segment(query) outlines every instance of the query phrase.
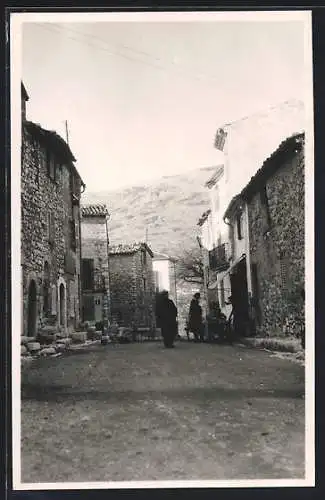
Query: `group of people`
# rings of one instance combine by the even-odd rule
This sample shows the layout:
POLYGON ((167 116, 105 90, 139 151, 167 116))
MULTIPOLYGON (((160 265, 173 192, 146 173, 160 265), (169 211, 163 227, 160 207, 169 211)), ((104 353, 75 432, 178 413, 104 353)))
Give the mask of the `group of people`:
MULTIPOLYGON (((202 308, 200 304, 201 294, 197 292, 193 297, 190 304, 186 332, 189 339, 189 332, 193 333, 195 342, 203 342, 205 339, 205 330, 207 328, 208 340, 211 340, 214 335, 219 334, 219 338, 225 329, 224 326, 227 320, 225 316, 221 312, 218 303, 214 304, 207 317, 207 321, 205 324, 203 320, 202 308)), ((173 348, 178 333, 177 320, 177 308, 174 303, 169 297, 168 292, 166 291, 161 293, 156 305, 156 313, 157 325, 161 330, 163 340, 165 348, 173 348)))

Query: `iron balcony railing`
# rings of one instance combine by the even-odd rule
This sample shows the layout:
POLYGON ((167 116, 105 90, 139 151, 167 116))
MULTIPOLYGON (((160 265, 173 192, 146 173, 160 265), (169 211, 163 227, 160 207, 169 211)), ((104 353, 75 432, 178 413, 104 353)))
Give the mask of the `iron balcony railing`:
POLYGON ((226 247, 227 243, 222 243, 224 244, 221 244, 209 251, 209 266, 211 270, 220 271, 220 272, 229 268, 229 260, 228 262, 226 247))
POLYGON ((104 274, 102 270, 98 271, 99 270, 94 270, 91 272, 87 273, 87 275, 81 276, 82 289, 83 291, 94 292, 101 292, 106 291, 107 287, 106 279, 104 274))

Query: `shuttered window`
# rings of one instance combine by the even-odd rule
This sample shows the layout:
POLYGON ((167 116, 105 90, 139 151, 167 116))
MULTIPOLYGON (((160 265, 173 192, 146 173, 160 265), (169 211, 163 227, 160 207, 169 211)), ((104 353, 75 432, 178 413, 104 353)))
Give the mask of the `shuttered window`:
POLYGON ((55 239, 55 220, 54 213, 51 211, 48 212, 47 229, 48 241, 52 244, 54 243, 55 239))
POLYGON ((94 284, 94 260, 92 259, 82 259, 82 271, 81 278, 82 286, 83 290, 93 290, 94 284))
POLYGON ((260 197, 261 203, 265 210, 267 226, 268 230, 269 229, 271 225, 271 219, 269 203, 266 186, 264 186, 260 192, 260 197))
POLYGON ((220 303, 221 307, 224 307, 225 303, 225 294, 224 285, 224 281, 223 278, 220 282, 220 303))
POLYGON ((288 275, 289 271, 288 266, 288 260, 285 254, 281 252, 280 257, 280 267, 281 285, 282 291, 285 295, 286 294, 288 290, 288 275))

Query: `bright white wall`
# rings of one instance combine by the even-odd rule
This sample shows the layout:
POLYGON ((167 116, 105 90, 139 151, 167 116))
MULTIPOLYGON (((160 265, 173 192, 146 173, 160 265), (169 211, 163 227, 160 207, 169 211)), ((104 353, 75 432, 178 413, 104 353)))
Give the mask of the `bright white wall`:
POLYGON ((169 264, 169 260, 153 260, 153 270, 157 271, 159 278, 159 287, 160 291, 165 290, 170 291, 170 285, 169 264))

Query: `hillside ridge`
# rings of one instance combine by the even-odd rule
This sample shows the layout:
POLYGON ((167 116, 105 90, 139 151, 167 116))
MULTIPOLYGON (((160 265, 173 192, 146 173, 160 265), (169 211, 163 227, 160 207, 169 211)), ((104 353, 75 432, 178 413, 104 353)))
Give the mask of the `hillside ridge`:
POLYGON ((183 249, 192 247, 197 233, 197 223, 201 215, 210 205, 208 189, 204 186, 206 181, 210 178, 215 170, 215 167, 204 167, 184 173, 165 176, 144 185, 128 186, 124 188, 97 192, 85 192, 82 198, 82 204, 106 204, 110 215, 109 225, 108 223, 110 243, 114 245, 122 243, 131 243, 137 241, 145 241, 147 235, 147 242, 154 252, 165 253, 176 257, 183 249))

